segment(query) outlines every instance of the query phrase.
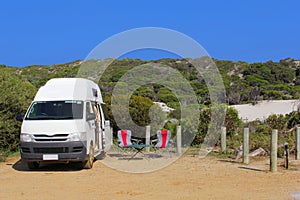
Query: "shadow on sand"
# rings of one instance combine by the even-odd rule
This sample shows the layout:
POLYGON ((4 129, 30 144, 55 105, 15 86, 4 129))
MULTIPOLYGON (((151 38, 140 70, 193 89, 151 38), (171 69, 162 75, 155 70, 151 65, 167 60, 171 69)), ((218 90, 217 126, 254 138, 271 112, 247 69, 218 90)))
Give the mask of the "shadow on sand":
POLYGON ((255 168, 247 167, 246 167, 241 166, 237 168, 248 170, 260 172, 267 172, 264 170, 259 169, 255 168))
POLYGON ((149 159, 162 158, 163 156, 159 154, 155 153, 141 153, 143 154, 136 157, 132 157, 132 154, 113 153, 109 153, 106 155, 112 158, 117 158, 119 160, 143 160, 145 157, 145 159, 149 159), (143 157, 140 157, 141 156, 143 157))
POLYGON ((39 168, 38 169, 30 170, 27 166, 27 164, 20 159, 16 163, 12 164, 6 164, 8 165, 12 165, 12 168, 17 171, 28 172, 40 172, 51 171, 60 172, 58 171, 65 172, 71 172, 83 170, 82 169, 80 165, 82 163, 44 163, 40 164, 39 168))
POLYGON ((217 161, 223 162, 232 163, 241 164, 239 161, 233 160, 220 159, 217 161))
MULTIPOLYGON (((255 171, 260 172, 266 172, 265 170, 257 169, 257 168, 242 166, 237 167, 240 169, 255 171)), ((239 164, 244 165, 244 164, 238 161, 234 160, 229 160, 221 159, 223 160, 219 160, 217 161, 231 163, 235 164, 239 164)))

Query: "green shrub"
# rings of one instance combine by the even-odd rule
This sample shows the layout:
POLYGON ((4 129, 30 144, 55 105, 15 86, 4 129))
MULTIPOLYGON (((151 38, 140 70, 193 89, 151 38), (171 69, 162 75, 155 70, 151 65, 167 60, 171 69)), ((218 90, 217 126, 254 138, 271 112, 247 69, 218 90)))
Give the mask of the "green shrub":
POLYGON ((35 94, 36 89, 33 85, 28 82, 24 82, 14 75, 10 74, 3 70, 0 74, 0 86, 1 90, 0 103, 0 143, 1 151, 17 151, 19 146, 19 139, 20 129, 21 123, 15 119, 16 114, 20 113, 24 115, 35 94))

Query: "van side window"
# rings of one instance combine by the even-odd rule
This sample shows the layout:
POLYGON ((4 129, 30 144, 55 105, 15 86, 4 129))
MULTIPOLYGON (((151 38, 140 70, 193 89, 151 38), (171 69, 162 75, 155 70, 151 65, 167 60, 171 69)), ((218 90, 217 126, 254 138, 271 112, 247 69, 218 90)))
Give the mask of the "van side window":
POLYGON ((86 102, 86 118, 88 114, 93 113, 93 110, 91 108, 90 102, 86 102))
POLYGON ((101 118, 99 110, 99 105, 97 103, 93 102, 92 103, 91 102, 92 106, 94 112, 96 116, 96 120, 95 118, 96 122, 101 122, 101 118))

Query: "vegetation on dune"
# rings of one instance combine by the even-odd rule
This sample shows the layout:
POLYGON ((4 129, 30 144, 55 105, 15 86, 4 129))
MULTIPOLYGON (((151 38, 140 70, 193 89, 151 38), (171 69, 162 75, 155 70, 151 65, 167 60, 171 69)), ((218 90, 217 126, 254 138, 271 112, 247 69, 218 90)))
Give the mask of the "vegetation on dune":
MULTIPOLYGON (((105 102, 104 109, 106 118, 110 120, 115 131, 119 128, 114 120, 111 110, 111 96, 117 83, 127 86, 121 78, 131 70, 138 66, 154 63, 159 67, 168 66, 178 71, 195 92, 200 109, 198 126, 189 128, 196 133, 192 145, 198 145, 202 143, 209 127, 211 113, 209 89, 203 77, 196 70, 186 59, 164 59, 152 61, 145 61, 138 59, 130 59, 114 60, 102 74, 98 71, 100 64, 112 62, 108 59, 103 61, 89 61, 83 64, 88 67, 82 70, 83 61, 76 61, 64 64, 49 66, 31 66, 20 68, 0 65, 0 86, 1 90, 0 101, 0 152, 18 151, 20 124, 15 118, 16 113, 25 113, 38 88, 46 83, 49 79, 59 77, 77 77, 79 70, 81 75, 97 81, 103 93, 103 98, 105 102)), ((294 132, 288 131, 300 122, 298 113, 291 113, 285 116, 271 116, 264 122, 253 121, 246 124, 242 123, 238 117, 237 111, 227 105, 247 103, 255 103, 260 100, 275 100, 298 99, 300 95, 300 66, 290 58, 277 62, 270 61, 263 63, 256 63, 236 62, 213 59, 222 77, 226 93, 227 111, 224 124, 227 128, 229 143, 232 149, 236 148, 240 145, 242 138, 242 128, 246 126, 250 127, 252 133, 251 138, 251 148, 268 147, 270 129, 275 128, 281 129, 279 141, 291 141, 294 132)), ((175 134, 176 126, 182 123, 191 123, 187 121, 180 121, 181 113, 180 98, 188 102, 189 96, 178 96, 168 87, 154 82, 137 87, 130 98, 130 106, 129 111, 133 121, 142 126, 152 123, 149 114, 156 109, 153 102, 163 102, 175 109, 168 115, 165 127, 171 130, 175 134), (171 117, 178 120, 171 122, 171 117)), ((186 90, 186 86, 176 79, 170 82, 170 86, 186 90)), ((134 75, 137 82, 141 79, 147 80, 147 77, 139 77, 134 75)), ((166 118, 162 113, 160 116, 155 116, 157 120, 166 118)))
POLYGON ((27 108, 34 96, 36 92, 36 88, 31 83, 22 81, 20 78, 1 68, 0 69, 1 73, 0 74, 0 86, 1 90, 0 101, 0 151, 17 151, 18 149, 19 141, 18 143, 20 125, 21 123, 16 121, 15 117, 17 113, 25 113, 27 108))

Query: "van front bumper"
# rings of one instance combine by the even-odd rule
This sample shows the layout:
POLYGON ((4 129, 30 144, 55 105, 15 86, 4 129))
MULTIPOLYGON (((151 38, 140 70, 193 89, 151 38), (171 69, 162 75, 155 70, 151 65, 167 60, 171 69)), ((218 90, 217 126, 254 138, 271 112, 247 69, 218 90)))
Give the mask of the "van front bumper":
POLYGON ((69 161, 74 162, 81 161, 85 161, 88 159, 86 147, 86 142, 79 141, 77 142, 58 142, 48 143, 26 142, 21 142, 20 145, 20 149, 21 157, 23 160, 30 161, 49 161, 43 159, 44 155, 50 155, 48 154, 56 155, 58 156, 58 160, 54 160, 52 161, 65 162, 69 161))

